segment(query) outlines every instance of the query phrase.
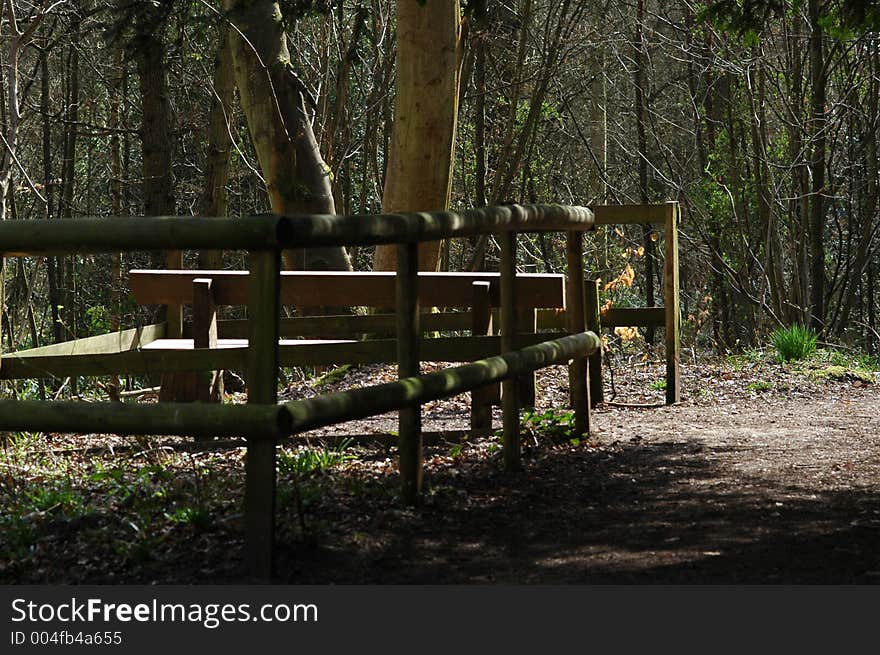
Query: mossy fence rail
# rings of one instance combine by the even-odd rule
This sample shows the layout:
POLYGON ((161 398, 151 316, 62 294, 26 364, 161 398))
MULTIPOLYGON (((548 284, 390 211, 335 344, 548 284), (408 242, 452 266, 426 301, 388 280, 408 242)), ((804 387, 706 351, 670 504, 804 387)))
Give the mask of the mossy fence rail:
MULTIPOLYGON (((249 252, 248 343, 246 370, 248 403, 243 405, 188 403, 143 404, 0 400, 0 430, 198 436, 239 436, 247 439, 245 502, 245 554, 247 569, 255 579, 269 579, 272 575, 275 519, 276 445, 281 438, 311 429, 399 409, 399 446, 402 499, 411 503, 417 499, 422 481, 421 403, 470 391, 492 383, 502 382, 503 456, 506 467, 516 469, 520 462, 517 375, 555 364, 570 362, 570 392, 578 433, 589 432, 590 410, 589 358, 601 350, 601 342, 595 331, 586 331, 588 318, 596 315, 586 304, 581 233, 601 223, 657 223, 667 225, 666 252, 667 401, 677 401, 678 355, 677 203, 645 206, 569 207, 554 205, 515 205, 454 212, 435 212, 361 216, 284 216, 267 214, 238 219, 189 217, 79 218, 60 221, 8 221, 0 224, 0 252, 5 257, 58 254, 187 249, 242 250, 249 252), (279 348, 281 252, 291 247, 397 244, 396 294, 398 381, 309 399, 277 403, 279 348), (501 243, 500 278, 501 355, 425 375, 419 373, 418 242, 479 235, 496 233, 501 243), (519 232, 567 232, 566 336, 519 349, 516 342, 516 240, 519 232)), ((656 322, 656 308, 648 308, 640 318, 656 322)))

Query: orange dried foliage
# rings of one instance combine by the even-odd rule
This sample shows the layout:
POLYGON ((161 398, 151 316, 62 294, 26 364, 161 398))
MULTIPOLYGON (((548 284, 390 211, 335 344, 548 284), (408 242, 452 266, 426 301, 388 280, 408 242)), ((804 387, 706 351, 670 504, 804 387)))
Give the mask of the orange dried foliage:
POLYGON ((614 334, 624 341, 629 341, 637 338, 640 334, 637 328, 633 327, 618 327, 614 329, 614 334))
POLYGON ((603 291, 612 291, 619 286, 626 288, 631 288, 635 278, 635 272, 631 265, 627 264, 623 272, 616 278, 610 281, 603 286, 603 291))

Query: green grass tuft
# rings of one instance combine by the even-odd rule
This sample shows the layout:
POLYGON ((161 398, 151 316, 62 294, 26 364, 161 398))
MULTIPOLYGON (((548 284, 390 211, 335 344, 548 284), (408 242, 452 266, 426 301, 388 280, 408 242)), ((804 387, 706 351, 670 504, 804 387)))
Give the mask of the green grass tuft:
POLYGON ((818 335, 811 329, 800 325, 793 325, 786 328, 777 329, 772 336, 772 343, 777 352, 778 361, 782 363, 790 361, 795 361, 808 358, 816 351, 818 335))

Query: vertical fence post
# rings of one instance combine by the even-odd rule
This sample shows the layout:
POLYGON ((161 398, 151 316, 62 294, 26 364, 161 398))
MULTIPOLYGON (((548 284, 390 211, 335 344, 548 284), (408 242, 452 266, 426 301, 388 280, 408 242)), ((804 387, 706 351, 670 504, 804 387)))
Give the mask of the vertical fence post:
POLYGON ((665 260, 664 291, 666 346, 666 404, 673 404, 680 401, 680 318, 679 295, 679 259, 677 230, 680 213, 680 205, 676 202, 667 202, 666 207, 665 244, 665 260))
MULTIPOLYGON (((249 403, 275 404, 277 400, 277 380, 279 360, 278 342, 280 326, 280 251, 252 252, 249 257, 249 287, 248 291, 249 345, 247 359, 247 387, 249 403)), ((246 463, 245 516, 245 555, 250 575, 259 580, 270 580, 273 571, 276 480, 276 444, 274 440, 254 439, 248 441, 246 463)))
MULTIPOLYGON (((583 235, 576 231, 568 231, 566 245, 567 276, 566 285, 566 313, 569 333, 573 334, 585 332, 584 270, 583 265, 583 235)), ((590 391, 587 383, 588 365, 589 360, 585 357, 576 357, 570 362, 569 371, 570 402, 575 414, 575 430, 578 436, 590 433, 590 391)))
POLYGON ((604 401, 604 380, 602 366, 601 323, 599 296, 599 281, 595 279, 585 282, 585 300, 586 328, 600 336, 600 348, 594 354, 589 357, 589 373, 590 399, 592 408, 604 401))
MULTIPOLYGON (((517 323, 515 296, 516 292, 516 246, 517 234, 513 231, 505 231, 501 235, 500 287, 501 331, 501 352, 509 352, 516 349, 517 323)), ((505 468, 510 471, 520 468, 519 407, 518 379, 514 376, 503 379, 502 386, 503 437, 503 453, 505 468)))
MULTIPOLYGON (((420 375, 418 283, 418 243, 398 244, 397 254, 396 297, 397 315, 397 353, 399 368, 399 379, 420 375)), ((421 410, 420 404, 399 409, 399 467, 401 478, 401 501, 410 506, 418 501, 422 483, 422 455, 421 410)))
MULTIPOLYGON (((479 336, 490 335, 492 331, 492 317, 490 293, 491 282, 485 281, 474 281, 472 285, 472 336, 479 336)), ((475 389, 471 391, 471 413, 470 426, 473 434, 490 432, 492 427, 492 414, 493 384, 475 389)))

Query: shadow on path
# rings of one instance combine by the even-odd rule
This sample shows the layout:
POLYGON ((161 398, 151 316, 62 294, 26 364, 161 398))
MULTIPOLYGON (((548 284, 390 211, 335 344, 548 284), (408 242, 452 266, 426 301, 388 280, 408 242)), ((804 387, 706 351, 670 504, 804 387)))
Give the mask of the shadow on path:
POLYGON ((497 462, 477 463, 460 473, 454 464, 431 473, 429 502, 414 511, 400 511, 388 500, 362 509, 375 515, 363 526, 370 538, 353 539, 328 531, 313 548, 291 540, 280 547, 279 581, 306 583, 667 583, 872 583, 880 581, 880 494, 862 490, 819 492, 806 486, 777 484, 771 479, 738 474, 725 455, 744 457, 749 453, 713 447, 710 451, 695 441, 653 444, 634 442, 597 449, 537 449, 522 474, 506 475, 497 471, 497 462))

